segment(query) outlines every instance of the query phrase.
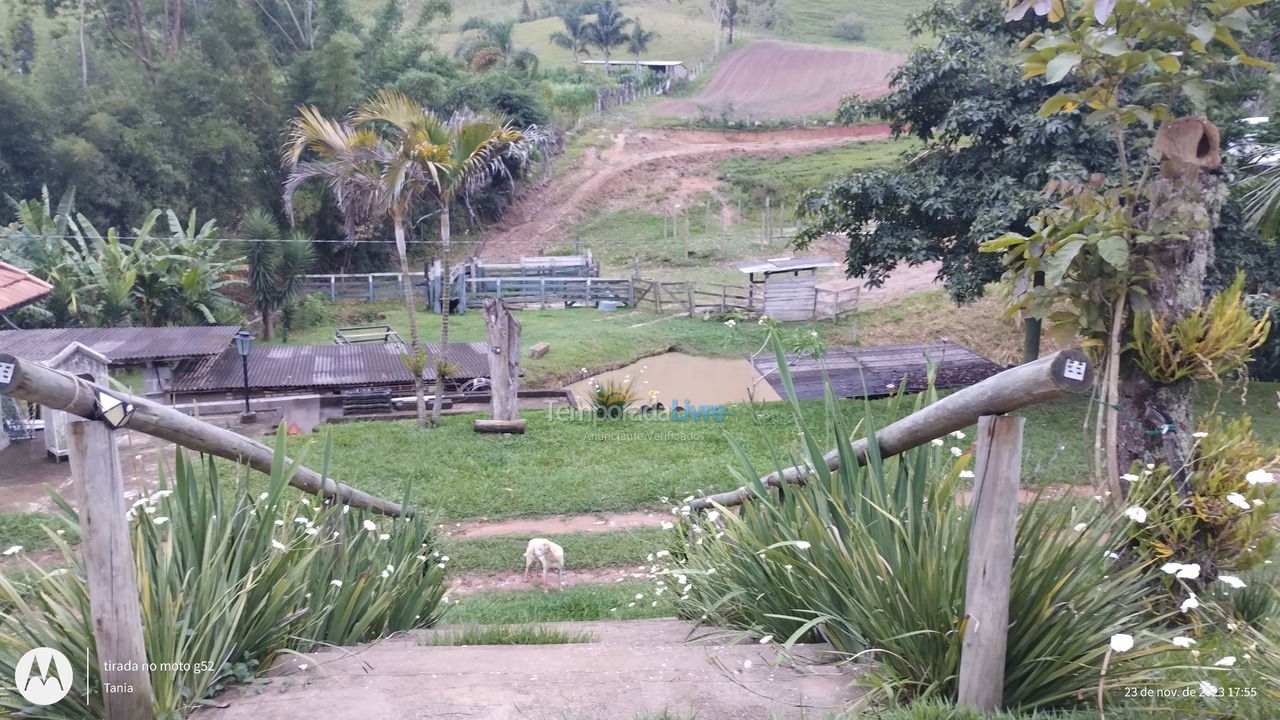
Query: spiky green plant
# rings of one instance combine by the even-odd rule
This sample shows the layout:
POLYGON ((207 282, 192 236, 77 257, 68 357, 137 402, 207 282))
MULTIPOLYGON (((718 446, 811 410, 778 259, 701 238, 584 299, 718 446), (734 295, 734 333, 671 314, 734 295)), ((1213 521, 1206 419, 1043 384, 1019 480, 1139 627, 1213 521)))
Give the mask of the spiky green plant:
POLYGON ((604 384, 592 383, 587 399, 596 417, 603 419, 621 419, 625 414, 638 400, 638 396, 635 392, 630 381, 621 381, 607 380, 604 384))
MULTIPOLYGON (((275 460, 266 491, 255 495, 244 470, 225 483, 212 459, 193 462, 178 452, 172 484, 162 479, 161 490, 129 511, 148 660, 158 665, 151 675, 157 719, 177 720, 196 703, 251 670, 268 668, 283 650, 307 651, 321 644, 352 644, 401 630, 429 626, 439 618, 444 570, 427 517, 377 521, 364 511, 314 503, 287 486, 295 466, 285 461, 283 432, 277 436, 275 460)), ((62 550, 65 568, 51 571, 32 565, 29 579, 20 584, 0 576, 0 676, 12 676, 17 660, 31 647, 59 648, 79 667, 91 667, 89 678, 77 678, 76 690, 60 703, 40 709, 25 707, 18 695, 0 693, 0 709, 23 717, 68 718, 101 717, 103 712, 83 562, 63 538, 50 529, 50 539, 62 550), (86 684, 94 690, 87 698, 81 693, 86 684)), ((58 497, 68 528, 79 528, 78 514, 58 497)))
MULTIPOLYGON (((673 577, 681 611, 688 616, 769 635, 785 643, 825 638, 839 651, 875 662, 881 690, 898 698, 954 697, 965 625, 964 600, 971 510, 961 498, 961 474, 970 457, 953 457, 930 443, 893 458, 882 458, 872 442, 865 467, 856 464, 848 439, 851 435, 835 400, 829 396, 826 431, 806 426, 798 404, 794 404, 799 460, 817 469, 804 485, 769 492, 756 480, 761 474, 741 453, 740 477, 760 495, 736 513, 721 508, 695 521, 686 536, 693 539, 665 574, 673 577), (840 469, 825 470, 823 436, 839 438, 840 469)), ((1149 567, 1139 562, 1123 566, 1107 556, 1124 541, 1126 518, 1109 516, 1099 504, 1081 509, 1061 502, 1039 501, 1024 509, 1019 523, 1011 591, 1009 639, 1004 688, 1004 704, 1013 710, 1068 705, 1096 692, 1112 634, 1125 633, 1137 638, 1136 649, 1110 659, 1106 687, 1139 686, 1152 680, 1169 644, 1160 638, 1166 618, 1147 611, 1146 600, 1154 591, 1149 567)), ((772 341, 788 397, 795 397, 777 336, 772 341)), ((869 436, 876 431, 868 412, 864 428, 869 436)))

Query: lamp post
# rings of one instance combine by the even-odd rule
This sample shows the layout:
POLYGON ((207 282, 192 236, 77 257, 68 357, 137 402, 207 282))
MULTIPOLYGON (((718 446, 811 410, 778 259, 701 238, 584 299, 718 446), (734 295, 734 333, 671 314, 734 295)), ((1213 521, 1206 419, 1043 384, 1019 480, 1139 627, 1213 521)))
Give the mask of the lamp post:
POLYGON ((242 423, 252 422, 255 418, 255 413, 251 412, 250 401, 250 390, 248 370, 248 359, 252 343, 254 338, 252 334, 242 329, 234 335, 234 340, 237 351, 242 359, 244 386, 244 409, 240 419, 242 423))

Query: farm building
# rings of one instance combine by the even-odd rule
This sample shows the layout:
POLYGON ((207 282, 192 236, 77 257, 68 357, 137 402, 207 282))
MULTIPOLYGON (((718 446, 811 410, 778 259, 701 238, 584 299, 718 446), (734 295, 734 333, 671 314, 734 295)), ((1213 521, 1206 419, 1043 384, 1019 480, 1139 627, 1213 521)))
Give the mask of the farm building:
POLYGON ((676 60, 609 60, 609 61, 589 59, 579 61, 580 64, 589 66, 626 69, 642 68, 652 73, 674 79, 688 76, 688 70, 682 61, 676 60))
POLYGON ((748 276, 752 297, 763 297, 761 305, 763 314, 772 319, 785 322, 813 320, 819 316, 818 290, 816 286, 816 273, 819 268, 838 267, 838 263, 825 258, 805 257, 787 257, 741 263, 734 267, 748 276))
POLYGON ((52 292, 53 286, 45 281, 15 266, 0 261, 0 315, 17 310, 32 303, 36 302, 52 292))

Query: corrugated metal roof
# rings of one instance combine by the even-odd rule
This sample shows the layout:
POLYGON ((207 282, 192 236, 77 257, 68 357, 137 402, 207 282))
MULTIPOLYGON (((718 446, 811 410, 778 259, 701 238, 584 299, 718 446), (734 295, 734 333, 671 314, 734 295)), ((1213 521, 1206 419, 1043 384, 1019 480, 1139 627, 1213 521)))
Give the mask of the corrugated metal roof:
POLYGON ((0 331, 0 352, 8 353, 28 360, 45 361, 55 356, 73 342, 78 342, 108 357, 113 364, 126 364, 153 360, 172 360, 216 356, 229 346, 239 326, 200 326, 198 327, 64 328, 0 331))
POLYGON ((766 273, 785 272, 826 267, 836 267, 840 264, 827 258, 813 257, 785 257, 740 263, 734 266, 744 273, 754 273, 761 272, 766 273))
MULTIPOLYGON (((251 387, 259 389, 356 387, 411 384, 412 376, 400 359, 405 347, 397 344, 354 344, 350 345, 283 345, 255 346, 249 354, 249 379, 251 387)), ((241 358, 232 347, 218 356, 180 364, 174 375, 172 389, 177 392, 208 392, 241 389, 244 384, 241 358)), ((451 379, 461 381, 489 375, 487 349, 483 343, 450 343, 447 358, 460 369, 451 379)), ((439 344, 424 344, 430 357, 437 357, 439 344)), ((434 371, 429 367, 424 375, 429 382, 434 380, 434 371)))
POLYGON ((50 293, 53 288, 51 284, 21 269, 9 264, 0 262, 0 313, 11 311, 37 301, 50 293))

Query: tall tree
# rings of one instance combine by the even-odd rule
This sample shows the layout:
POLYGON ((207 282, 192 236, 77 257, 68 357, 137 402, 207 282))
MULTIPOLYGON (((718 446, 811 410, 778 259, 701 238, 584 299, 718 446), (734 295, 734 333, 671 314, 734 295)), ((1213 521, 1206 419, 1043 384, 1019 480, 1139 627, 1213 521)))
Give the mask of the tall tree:
POLYGON ((578 6, 569 10, 560 16, 564 29, 551 34, 550 39, 554 44, 570 51, 575 61, 581 56, 590 56, 589 47, 591 43, 590 33, 587 29, 588 23, 582 7, 578 6))
POLYGON ((634 21, 624 17, 615 0, 601 0, 590 7, 595 16, 587 25, 587 34, 591 43, 600 49, 607 70, 613 48, 628 44, 628 30, 634 21))
POLYGON ((306 275, 315 263, 315 249, 309 238, 295 230, 288 238, 282 237, 278 225, 268 212, 258 208, 250 212, 241 227, 241 234, 247 239, 245 250, 247 281, 251 297, 261 316, 264 339, 271 340, 275 334, 275 314, 282 314, 284 322, 284 336, 286 340, 291 329, 292 306, 296 301, 306 275))
MULTIPOLYGON (((346 222, 348 236, 355 238, 360 225, 386 218, 392 223, 403 280, 403 297, 410 330, 410 353, 405 362, 413 370, 419 423, 427 425, 422 369, 427 359, 419 335, 407 241, 415 207, 430 201, 438 206, 441 247, 447 279, 451 247, 450 214, 456 200, 488 184, 497 175, 510 175, 509 161, 519 166, 535 148, 535 143, 501 119, 464 114, 443 119, 397 91, 379 91, 357 108, 348 122, 326 118, 313 108, 303 107, 294 122, 285 156, 289 174, 284 191, 286 206, 292 209, 292 197, 299 187, 314 178, 329 185, 346 222)), ((444 356, 435 359, 437 383, 431 416, 438 422, 442 406, 444 356)), ((441 354, 448 344, 448 298, 442 301, 441 354)))

